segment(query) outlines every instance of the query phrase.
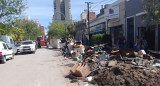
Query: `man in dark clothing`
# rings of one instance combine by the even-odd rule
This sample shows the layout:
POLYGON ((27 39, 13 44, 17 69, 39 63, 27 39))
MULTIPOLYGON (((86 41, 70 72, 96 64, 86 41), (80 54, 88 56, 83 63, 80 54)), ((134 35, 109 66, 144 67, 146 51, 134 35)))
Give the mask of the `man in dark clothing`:
POLYGON ((122 34, 118 39, 118 43, 119 49, 123 49, 124 48, 125 40, 124 36, 122 34))

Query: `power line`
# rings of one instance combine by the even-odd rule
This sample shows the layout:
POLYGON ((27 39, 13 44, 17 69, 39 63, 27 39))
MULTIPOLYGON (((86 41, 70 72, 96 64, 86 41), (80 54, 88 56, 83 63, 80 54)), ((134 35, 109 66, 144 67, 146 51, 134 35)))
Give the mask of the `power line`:
POLYGON ((107 1, 106 3, 108 3, 114 0, 104 0, 102 1, 101 1, 95 6, 90 9, 92 10, 98 6, 100 5, 98 4, 102 4, 100 3, 107 1))
POLYGON ((98 7, 96 6, 100 6, 98 5, 105 1, 107 0, 103 0, 99 2, 92 8, 98 7))

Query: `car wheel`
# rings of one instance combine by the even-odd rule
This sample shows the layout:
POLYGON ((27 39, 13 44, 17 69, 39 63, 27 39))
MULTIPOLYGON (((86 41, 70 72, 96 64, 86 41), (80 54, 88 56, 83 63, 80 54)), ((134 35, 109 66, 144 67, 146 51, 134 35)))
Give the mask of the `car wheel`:
POLYGON ((35 54, 36 51, 31 52, 34 54, 35 54))
POLYGON ((2 59, 2 64, 5 64, 6 62, 6 57, 4 55, 2 59))
POLYGON ((22 55, 25 53, 21 52, 19 53, 22 55))
POLYGON ((18 55, 18 52, 16 52, 15 55, 18 55))

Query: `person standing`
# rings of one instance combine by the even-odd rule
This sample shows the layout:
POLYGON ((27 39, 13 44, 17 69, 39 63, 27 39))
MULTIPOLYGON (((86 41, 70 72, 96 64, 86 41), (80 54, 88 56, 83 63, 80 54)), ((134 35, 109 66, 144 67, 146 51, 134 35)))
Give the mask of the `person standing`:
POLYGON ((143 50, 147 51, 148 45, 147 41, 143 38, 145 37, 142 37, 141 44, 141 49, 145 49, 143 50))
POLYGON ((122 33, 121 35, 118 39, 118 43, 119 49, 123 49, 124 47, 125 41, 125 39, 122 33))
POLYGON ((141 49, 141 45, 139 37, 137 35, 136 40, 136 41, 134 45, 134 48, 137 52, 138 51, 141 49))

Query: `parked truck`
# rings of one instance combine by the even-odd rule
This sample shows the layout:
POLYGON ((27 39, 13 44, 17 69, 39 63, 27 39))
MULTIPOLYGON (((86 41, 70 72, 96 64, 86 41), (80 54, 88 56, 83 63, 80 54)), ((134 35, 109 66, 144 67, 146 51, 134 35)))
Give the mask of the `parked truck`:
POLYGON ((47 42, 45 35, 44 34, 41 36, 37 37, 38 48, 41 48, 41 46, 46 46, 47 42))

